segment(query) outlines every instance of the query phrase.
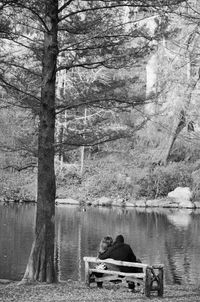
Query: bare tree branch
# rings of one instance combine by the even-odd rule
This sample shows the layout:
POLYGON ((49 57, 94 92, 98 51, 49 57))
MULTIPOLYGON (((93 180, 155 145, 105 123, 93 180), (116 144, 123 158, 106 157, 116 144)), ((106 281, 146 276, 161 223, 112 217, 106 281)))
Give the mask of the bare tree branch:
POLYGON ((6 170, 11 168, 19 172, 23 171, 24 170, 30 169, 30 168, 34 169, 32 168, 37 168, 37 163, 35 162, 31 163, 30 163, 23 166, 13 165, 9 165, 2 168, 0 169, 6 170))
POLYGON ((70 5, 70 3, 71 3, 75 0, 69 0, 61 6, 58 10, 58 13, 62 12, 66 7, 70 5))

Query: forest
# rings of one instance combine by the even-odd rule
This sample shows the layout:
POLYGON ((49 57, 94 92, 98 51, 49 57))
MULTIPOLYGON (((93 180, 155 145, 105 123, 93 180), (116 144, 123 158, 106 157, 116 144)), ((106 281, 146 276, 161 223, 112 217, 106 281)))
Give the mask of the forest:
MULTIPOLYGON (((56 87, 57 109, 55 138, 56 142, 55 165, 57 180, 57 196, 63 198, 69 197, 83 201, 103 196, 127 198, 156 198, 165 196, 178 186, 188 186, 193 190, 194 198, 199 199, 199 122, 198 109, 199 87, 198 6, 197 1, 192 1, 194 6, 182 8, 180 14, 160 12, 155 8, 125 8, 119 17, 127 19, 127 34, 131 23, 135 27, 132 33, 120 41, 120 48, 128 53, 116 63, 116 58, 106 58, 107 62, 93 63, 88 62, 86 68, 82 62, 72 65, 67 74, 64 63, 66 56, 63 50, 58 60, 60 66, 57 74, 56 87)), ((11 21, 2 14, 1 53, 1 154, 1 196, 3 200, 24 201, 36 201, 38 112, 37 87, 39 72, 38 59, 39 53, 36 29, 30 24, 17 20, 19 29, 15 35, 4 32, 11 21), (22 65, 24 60, 27 60, 26 66, 22 65), (10 53, 6 58, 8 48, 10 53), (35 50, 32 43, 36 43, 35 50)), ((116 51, 113 45, 105 45, 112 42, 104 40, 104 52, 116 51)), ((81 57, 88 56, 89 50, 78 50, 81 57)), ((76 51, 70 49, 70 56, 74 57, 76 51)), ((98 55, 98 49, 93 49, 93 56, 98 55)), ((81 45, 86 48, 91 46, 81 45)))
POLYGON ((200 70, 199 65, 199 33, 200 5, 197 0, 185 1, 178 0, 148 1, 141 0, 129 1, 82 1, 78 0, 58 1, 41 1, 5 0, 0 2, 0 75, 1 99, 0 156, 1 200, 5 202, 16 201, 37 201, 36 228, 36 235, 24 279, 31 279, 52 282, 56 279, 53 261, 55 198, 72 198, 81 202, 92 202, 99 197, 110 197, 114 200, 153 199, 164 197, 177 187, 188 187, 193 191, 193 200, 198 200, 200 193, 200 157, 199 89, 200 70))

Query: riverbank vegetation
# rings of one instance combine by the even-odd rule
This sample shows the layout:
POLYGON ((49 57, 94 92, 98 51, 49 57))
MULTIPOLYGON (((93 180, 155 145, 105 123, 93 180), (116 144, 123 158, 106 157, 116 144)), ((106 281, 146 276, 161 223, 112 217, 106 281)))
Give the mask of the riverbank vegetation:
POLYGON ((170 162, 167 166, 157 165, 154 166, 148 147, 145 155, 144 147, 126 150, 126 142, 121 141, 121 145, 119 142, 109 149, 100 151, 90 159, 85 160, 84 174, 81 178, 79 171, 80 167, 78 162, 74 165, 67 165, 63 168, 63 172, 58 177, 58 197, 63 198, 69 196, 75 199, 82 200, 92 200, 103 196, 128 200, 145 198, 152 199, 166 197, 168 193, 178 187, 190 187, 194 193, 194 198, 198 198, 198 161, 195 160, 190 162, 182 160, 177 162, 170 162), (72 169, 71 173, 65 172, 70 168, 72 169), (65 185, 67 181, 68 186, 65 185))
MULTIPOLYGON (((62 163, 62 169, 60 166, 60 161, 56 160, 57 188, 57 198, 72 198, 81 202, 85 202, 92 201, 103 196, 115 199, 122 199, 129 200, 145 198, 148 199, 153 199, 166 197, 168 193, 178 187, 189 187, 193 192, 193 200, 199 200, 199 181, 200 177, 199 166, 199 156, 193 145, 186 149, 184 142, 179 141, 174 147, 171 153, 172 160, 165 166, 154 164, 154 160, 153 156, 157 150, 144 144, 136 145, 131 149, 130 142, 125 139, 122 139, 117 142, 101 145, 98 150, 91 154, 90 150, 85 151, 83 172, 81 173, 80 150, 66 153, 71 159, 67 162, 62 163)), ((34 167, 23 171, 3 171, 1 178, 1 190, 2 200, 8 201, 35 201, 36 195, 36 172, 34 167)))

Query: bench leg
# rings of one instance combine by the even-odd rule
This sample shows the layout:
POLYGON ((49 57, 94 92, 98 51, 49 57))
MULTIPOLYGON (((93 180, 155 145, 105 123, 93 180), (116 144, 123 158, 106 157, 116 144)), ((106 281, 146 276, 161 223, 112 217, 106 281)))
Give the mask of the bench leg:
POLYGON ((103 282, 97 282, 97 286, 98 288, 102 288, 103 286, 103 282))
POLYGON ((162 297, 164 292, 163 279, 164 271, 163 273, 163 268, 161 268, 159 269, 158 278, 158 296, 161 296, 162 297))
POLYGON ((89 263, 87 262, 85 262, 85 282, 86 286, 88 286, 89 288, 90 284, 90 276, 89 267, 89 263))
POLYGON ((150 297, 151 287, 152 280, 150 279, 152 279, 151 276, 151 270, 148 268, 146 268, 145 284, 145 293, 146 297, 150 297))
MULTIPOLYGON (((96 284, 97 282, 97 287, 100 288, 104 287, 103 286, 103 282, 102 281, 98 282, 97 280, 96 284)), ((103 274, 101 273, 94 273, 95 277, 99 278, 103 277, 103 274)))

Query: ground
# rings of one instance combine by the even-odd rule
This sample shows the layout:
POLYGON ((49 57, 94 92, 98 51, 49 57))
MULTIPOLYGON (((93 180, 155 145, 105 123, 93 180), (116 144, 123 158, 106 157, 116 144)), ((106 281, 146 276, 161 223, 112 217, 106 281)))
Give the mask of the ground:
POLYGON ((119 301, 128 302, 139 302, 148 301, 179 302, 186 301, 195 302, 200 301, 200 288, 189 286, 166 286, 163 298, 158 298, 155 293, 149 300, 141 292, 133 293, 129 292, 126 286, 109 284, 105 285, 103 289, 97 289, 95 285, 88 289, 84 284, 80 282, 69 281, 57 284, 46 284, 18 285, 18 283, 13 283, 6 285, 0 285, 0 301, 3 302, 73 302, 71 301, 91 302, 96 301, 101 302, 106 301, 121 302, 119 301))

